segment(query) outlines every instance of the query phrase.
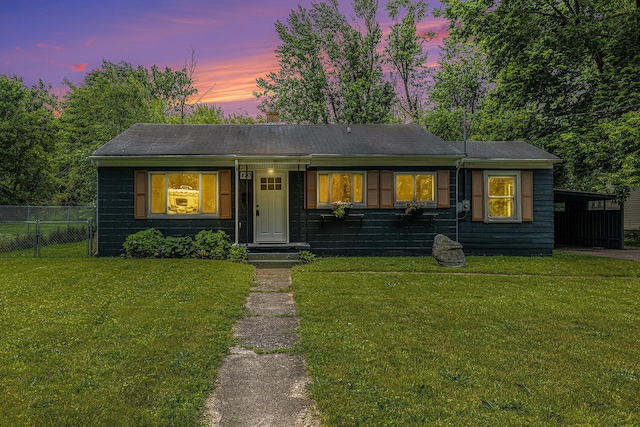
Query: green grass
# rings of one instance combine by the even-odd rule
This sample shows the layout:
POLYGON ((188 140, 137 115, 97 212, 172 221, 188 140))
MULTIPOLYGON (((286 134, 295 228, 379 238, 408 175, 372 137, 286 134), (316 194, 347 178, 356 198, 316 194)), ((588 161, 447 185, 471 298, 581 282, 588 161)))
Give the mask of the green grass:
POLYGON ((301 323, 301 350, 305 356, 312 379, 310 390, 317 403, 323 423, 330 426, 419 425, 450 426, 640 425, 640 270, 637 262, 560 253, 548 258, 468 258, 468 268, 440 269, 431 258, 329 258, 294 269, 293 279, 295 296, 301 323))
MULTIPOLYGON (((87 244, 86 240, 81 242, 67 243, 53 244, 40 247, 40 258, 78 258, 87 257, 87 244)), ((28 249, 5 252, 0 252, 0 259, 5 258, 20 258, 18 259, 34 258, 34 249, 28 249)))
POLYGON ((233 341, 231 326, 241 316, 254 271, 250 266, 218 261, 176 260, 135 260, 100 258, 45 258, 15 257, 0 259, 0 390, 0 424, 13 426, 128 425, 163 426, 190 426, 199 424, 203 402, 212 385, 218 367, 233 341))

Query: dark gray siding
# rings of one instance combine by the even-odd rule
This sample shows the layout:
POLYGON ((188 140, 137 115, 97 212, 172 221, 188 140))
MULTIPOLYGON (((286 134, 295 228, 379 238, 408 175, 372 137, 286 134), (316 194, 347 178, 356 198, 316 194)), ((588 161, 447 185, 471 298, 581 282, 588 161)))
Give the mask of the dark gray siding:
MULTIPOLYGON (((124 254, 122 245, 128 235, 149 228, 154 228, 160 231, 166 236, 193 236, 202 230, 215 230, 222 229, 234 239, 234 220, 204 219, 134 219, 134 170, 143 168, 103 168, 98 168, 98 256, 118 256, 124 254)), ((160 168, 164 171, 181 170, 176 168, 160 168)), ((198 167, 198 171, 213 170, 198 167)))
MULTIPOLYGON (((552 255, 554 244, 553 180, 553 170, 533 170, 533 192, 534 222, 507 224, 475 222, 471 221, 470 212, 459 224, 459 241, 463 246, 465 253, 475 255, 521 255, 525 256, 538 255, 552 255)), ((465 190, 460 196, 460 200, 464 199, 471 200, 471 170, 464 170, 460 172, 461 178, 461 188, 465 190)))
MULTIPOLYGON (((394 255, 429 256, 435 234, 444 234, 455 240, 457 216, 463 218, 458 221, 458 238, 467 254, 482 255, 552 255, 554 242, 553 191, 552 170, 534 170, 534 221, 529 223, 509 224, 488 224, 471 221, 470 217, 456 214, 455 197, 455 169, 450 168, 450 209, 430 209, 426 212, 439 214, 432 223, 426 218, 404 218, 401 222, 395 214, 403 213, 403 209, 353 209, 352 214, 364 214, 362 220, 353 217, 345 220, 329 218, 322 219, 321 215, 330 213, 329 209, 304 210, 304 172, 289 172, 289 241, 310 243, 311 251, 319 255, 363 256, 383 256, 394 255)), ((234 239, 234 221, 213 219, 154 219, 134 220, 133 215, 134 170, 139 168, 98 168, 98 255, 103 256, 117 256, 124 253, 122 245, 128 235, 152 227, 158 229, 166 236, 192 236, 205 229, 217 230, 222 229, 234 239)), ((239 242, 244 243, 253 241, 253 181, 240 181, 240 221, 239 242)), ((460 200, 471 198, 471 171, 463 170, 460 174, 460 200)), ((407 170, 416 171, 416 168, 387 168, 394 171, 407 170)), ((181 170, 177 168, 161 168, 160 170, 181 170)), ((440 168, 425 169, 432 171, 440 168)))
MULTIPOLYGON (((321 214, 330 214, 330 209, 301 210, 301 215, 307 215, 301 222, 301 235, 310 245, 312 252, 321 255, 356 256, 390 256, 394 255, 413 256, 427 256, 431 254, 431 248, 436 234, 444 234, 455 239, 455 170, 450 168, 450 208, 428 209, 426 213, 438 213, 436 218, 432 223, 427 217, 407 218, 400 219, 395 214, 403 213, 404 209, 352 209, 351 214, 365 214, 361 222, 359 218, 352 217, 340 220, 332 218, 322 219, 321 214)), ((296 222, 299 197, 290 203, 290 229, 292 241, 297 234, 296 222)), ((390 168, 385 169, 397 171, 421 171, 417 168, 390 168)), ((291 183, 292 190, 296 185, 292 176, 291 183)), ((433 167, 423 171, 436 171, 433 167)), ((298 179, 303 179, 300 174, 298 179)), ((441 170, 446 168, 436 168, 441 170)))

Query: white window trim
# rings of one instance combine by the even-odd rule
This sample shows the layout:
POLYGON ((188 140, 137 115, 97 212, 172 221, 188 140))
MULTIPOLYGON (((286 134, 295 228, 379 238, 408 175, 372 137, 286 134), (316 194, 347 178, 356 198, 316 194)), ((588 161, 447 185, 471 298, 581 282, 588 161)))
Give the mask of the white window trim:
POLYGON ((405 208, 407 204, 412 202, 419 203, 425 203, 427 208, 436 208, 437 206, 438 185, 437 180, 437 171, 394 171, 393 192, 394 190, 394 208, 405 208), (432 175, 434 188, 433 189, 434 200, 427 202, 418 202, 416 199, 415 175, 432 175), (397 201, 397 195, 396 190, 397 186, 396 181, 397 175, 413 175, 414 179, 414 190, 413 201, 397 201))
MULTIPOLYGON (((220 200, 219 175, 217 171, 197 171, 191 170, 185 171, 179 170, 181 171, 150 171, 147 173, 148 187, 147 217, 151 219, 205 219, 218 218, 220 210, 220 200), (153 194, 152 181, 152 175, 165 175, 165 201, 168 205, 169 196, 168 191, 168 174, 198 174, 199 178, 199 188, 202 188, 202 175, 216 175, 216 186, 215 190, 216 194, 216 213, 213 214, 209 213, 205 214, 201 213, 195 214, 186 214, 152 213, 152 198, 153 194)), ((200 190, 199 195, 199 211, 202 211, 202 193, 200 190)))
POLYGON ((354 178, 355 174, 361 174, 363 179, 362 182, 362 202, 351 202, 354 208, 366 208, 367 175, 366 171, 356 171, 352 170, 344 171, 338 171, 333 170, 329 171, 317 171, 316 181, 317 183, 317 190, 316 199, 318 208, 332 208, 333 202, 329 201, 328 203, 320 202, 320 175, 329 175, 329 200, 331 200, 331 195, 330 193, 331 187, 330 183, 332 174, 351 174, 352 182, 352 189, 355 188, 354 178))
POLYGON ((522 223, 521 197, 521 175, 520 171, 504 170, 484 170, 484 220, 487 223, 522 223), (514 178, 514 214, 512 218, 502 217, 489 217, 489 178, 495 177, 510 177, 514 178))

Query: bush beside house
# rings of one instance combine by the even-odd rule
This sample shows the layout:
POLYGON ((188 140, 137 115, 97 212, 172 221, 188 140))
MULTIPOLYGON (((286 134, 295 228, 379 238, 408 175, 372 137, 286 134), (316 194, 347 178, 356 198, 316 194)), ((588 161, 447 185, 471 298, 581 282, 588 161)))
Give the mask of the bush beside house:
POLYGON ((191 258, 225 260, 244 263, 247 259, 247 250, 244 246, 233 246, 229 237, 224 231, 201 230, 194 238, 188 237, 174 237, 170 236, 164 237, 160 231, 151 228, 131 234, 127 237, 123 245, 127 257, 136 258, 191 258))

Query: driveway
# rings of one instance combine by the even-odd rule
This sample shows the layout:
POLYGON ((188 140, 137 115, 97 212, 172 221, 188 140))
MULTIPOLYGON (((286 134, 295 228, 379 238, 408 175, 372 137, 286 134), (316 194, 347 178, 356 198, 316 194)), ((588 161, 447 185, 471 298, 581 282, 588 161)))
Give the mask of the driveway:
POLYGON ((556 247, 554 250, 558 251, 585 254, 596 256, 612 258, 631 260, 640 262, 640 248, 632 247, 627 247, 621 250, 617 249, 591 248, 587 247, 556 247))

